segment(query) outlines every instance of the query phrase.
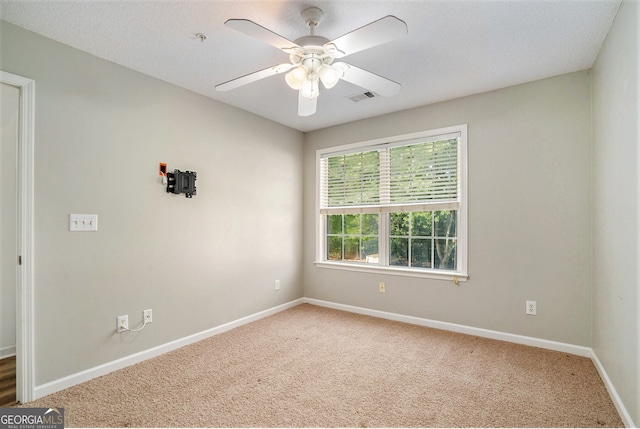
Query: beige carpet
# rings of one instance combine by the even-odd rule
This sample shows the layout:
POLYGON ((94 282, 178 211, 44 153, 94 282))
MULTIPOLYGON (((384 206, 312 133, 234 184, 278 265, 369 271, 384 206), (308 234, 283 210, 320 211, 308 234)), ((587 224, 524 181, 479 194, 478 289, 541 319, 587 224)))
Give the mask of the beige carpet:
POLYGON ((551 351, 379 319, 304 304, 275 315, 26 404, 33 407, 65 407, 66 426, 79 427, 466 427, 623 427, 622 422, 590 359, 551 351))

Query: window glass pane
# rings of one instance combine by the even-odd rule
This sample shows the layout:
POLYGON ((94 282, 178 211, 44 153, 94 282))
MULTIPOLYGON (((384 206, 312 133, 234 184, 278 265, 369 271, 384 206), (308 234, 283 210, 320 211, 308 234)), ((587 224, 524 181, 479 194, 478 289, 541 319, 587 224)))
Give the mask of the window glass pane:
POLYGON ((390 247, 389 264, 399 266, 408 266, 408 244, 409 240, 406 238, 390 238, 390 247))
POLYGON ((360 219, 361 215, 357 214, 353 215, 353 214, 344 215, 344 233, 348 235, 360 235, 360 219))
POLYGON ((344 237, 344 260, 347 261, 356 262, 360 261, 360 237, 344 237))
POLYGON ((379 244, 378 240, 379 222, 379 214, 349 214, 345 215, 327 215, 327 260, 333 260, 355 262, 363 262, 379 264, 379 244))
POLYGON ((456 265, 456 247, 457 241, 454 239, 434 239, 435 246, 434 263, 434 268, 439 269, 454 270, 456 265))
POLYGON ((366 236, 362 238, 362 244, 361 253, 365 263, 379 264, 378 237, 366 236))
POLYGON ((342 260, 342 237, 330 236, 332 237, 328 237, 327 254, 327 260, 342 260))
POLYGON ((432 236, 432 212, 416 212, 412 214, 411 230, 412 236, 432 236))
POLYGON ((331 215, 327 216, 327 233, 330 234, 342 234, 342 215, 331 215))
POLYGON ((431 268, 431 247, 432 239, 411 239, 411 266, 416 267, 427 268, 431 268))
POLYGON ((378 235, 378 214, 363 214, 362 217, 362 235, 378 235))
POLYGON ((456 232, 457 212, 455 209, 450 211, 438 211, 434 212, 435 237, 456 237, 456 232))
POLYGON ((409 236, 409 213, 390 213, 390 236, 409 236))

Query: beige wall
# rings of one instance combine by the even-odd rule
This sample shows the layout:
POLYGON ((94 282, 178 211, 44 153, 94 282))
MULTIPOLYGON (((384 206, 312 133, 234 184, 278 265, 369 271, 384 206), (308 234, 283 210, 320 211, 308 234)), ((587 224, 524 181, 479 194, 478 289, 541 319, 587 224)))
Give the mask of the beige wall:
POLYGON ((638 75, 640 71, 639 64, 638 23, 640 19, 640 7, 636 1, 623 1, 593 69, 593 132, 594 140, 593 163, 593 347, 635 424, 640 424, 640 363, 639 256, 640 222, 639 218, 640 188, 638 183, 640 166, 639 137, 638 75))
POLYGON ((350 305, 584 346, 591 345, 590 230, 590 155, 591 151, 590 106, 590 76, 588 72, 579 72, 505 89, 414 109, 308 133, 305 137, 305 248, 304 271, 305 296, 350 305), (314 267, 315 231, 315 158, 317 149, 390 136, 444 127, 468 123, 469 183, 469 281, 456 286, 453 282, 342 271, 314 267), (525 315, 525 300, 537 300, 538 316, 525 315), (378 293, 378 281, 386 282, 386 294, 378 293))
POLYGON ((296 131, 97 58, 6 23, 1 23, 2 70, 36 80, 35 173, 35 350, 36 386, 257 312, 301 297, 302 211, 302 133, 296 131), (197 195, 192 199, 166 193, 157 173, 159 161, 168 163, 169 169, 197 171, 197 195), (98 233, 68 233, 69 213, 91 213, 99 215, 98 233), (115 316, 128 314, 131 326, 141 323, 143 309, 153 308, 153 323, 138 334, 115 334, 115 316), (274 291, 274 279, 281 280, 281 291, 274 291))

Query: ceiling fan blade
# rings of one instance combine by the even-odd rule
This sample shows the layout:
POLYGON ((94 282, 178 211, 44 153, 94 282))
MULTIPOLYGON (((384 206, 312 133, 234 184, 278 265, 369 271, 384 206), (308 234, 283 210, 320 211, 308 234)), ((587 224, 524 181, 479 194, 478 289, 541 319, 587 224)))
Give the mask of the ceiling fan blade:
POLYGON ((400 84, 370 72, 345 63, 335 63, 332 65, 339 67, 344 70, 342 79, 346 81, 366 89, 383 96, 388 97, 394 96, 398 94, 401 88, 400 84))
POLYGON ((247 35, 262 41, 286 52, 290 51, 297 48, 301 48, 295 43, 259 25, 252 21, 244 19, 229 19, 224 23, 229 27, 234 29, 247 35))
POLYGON ((237 88, 244 85, 281 73, 283 73, 291 69, 294 65, 289 63, 285 63, 245 75, 241 77, 225 82, 215 86, 216 91, 226 91, 237 88))
POLYGON ((325 44, 324 48, 336 58, 344 57, 353 53, 389 42, 404 36, 408 33, 407 26, 405 22, 391 15, 385 17, 357 29, 325 44))
POLYGON ((298 116, 308 116, 312 115, 316 112, 317 100, 318 97, 311 99, 302 96, 302 91, 299 91, 298 110, 298 116))

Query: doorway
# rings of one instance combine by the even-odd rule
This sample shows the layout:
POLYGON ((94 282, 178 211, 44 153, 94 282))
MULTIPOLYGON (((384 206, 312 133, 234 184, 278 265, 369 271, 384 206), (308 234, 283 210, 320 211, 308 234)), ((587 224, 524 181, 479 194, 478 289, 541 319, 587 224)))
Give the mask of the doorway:
POLYGON ((13 353, 15 389, 12 395, 17 402, 25 403, 34 400, 33 311, 33 198, 35 83, 32 79, 0 71, 0 96, 2 104, 2 113, 0 117, 2 144, 0 150, 0 162, 3 170, 7 168, 7 174, 0 172, 2 181, 9 180, 11 184, 3 185, 0 200, 0 234, 3 243, 0 252, 0 268, 2 272, 0 288, 0 354, 9 355, 13 353))
POLYGON ((17 260, 18 250, 18 209, 17 163, 20 92, 19 88, 0 82, 0 181, 1 185, 0 190, 0 407, 14 404, 16 397, 16 367, 15 363, 16 345, 16 299, 18 268, 17 260))

